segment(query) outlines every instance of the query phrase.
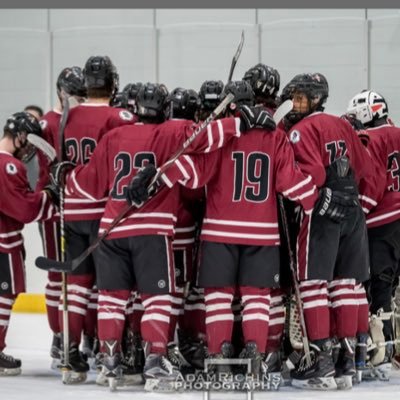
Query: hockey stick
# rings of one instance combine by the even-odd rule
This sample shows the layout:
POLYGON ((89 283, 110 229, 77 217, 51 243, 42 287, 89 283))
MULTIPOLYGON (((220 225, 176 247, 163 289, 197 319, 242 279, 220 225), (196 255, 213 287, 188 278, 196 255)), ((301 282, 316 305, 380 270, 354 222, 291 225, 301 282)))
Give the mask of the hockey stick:
MULTIPOLYGON (((134 205, 128 205, 121 210, 121 211, 103 232, 82 254, 73 260, 65 261, 58 261, 46 258, 47 257, 38 257, 35 261, 36 266, 41 269, 49 271, 56 271, 70 272, 76 269, 99 245, 109 234, 135 207, 134 205)), ((150 189, 155 183, 162 173, 164 173, 186 150, 197 137, 201 133, 205 130, 212 121, 232 102, 234 98, 233 94, 228 94, 224 99, 208 117, 197 128, 192 134, 183 144, 181 148, 162 166, 153 179, 150 185, 150 189)))
POLYGON ((27 136, 27 140, 38 149, 44 153, 52 163, 55 160, 57 156, 56 151, 53 146, 41 137, 35 134, 28 134, 27 136))
MULTIPOLYGON (((63 363, 60 365, 63 372, 63 382, 65 383, 64 373, 66 373, 69 369, 69 328, 68 307, 67 284, 67 278, 65 272, 62 272, 62 309, 63 331, 63 363)), ((64 134, 69 115, 70 105, 70 98, 72 98, 65 94, 62 98, 63 110, 60 120, 58 133, 59 139, 58 160, 62 162, 65 158, 65 153, 64 134)), ((64 186, 64 179, 62 178, 60 183, 59 200, 60 226, 60 262, 65 262, 66 256, 65 225, 64 210, 65 195, 64 186)))
POLYGON ((283 199, 282 195, 278 195, 279 206, 280 208, 283 226, 285 236, 286 236, 288 247, 289 261, 292 278, 295 291, 295 296, 298 310, 299 314, 300 323, 303 335, 302 336, 303 346, 306 359, 308 365, 311 365, 311 360, 309 342, 307 334, 307 330, 304 317, 304 311, 300 293, 300 289, 296 274, 294 256, 290 243, 289 228, 286 213, 284 206, 283 199))
POLYGON ((242 30, 241 39, 239 45, 235 54, 232 60, 229 74, 228 79, 228 83, 232 81, 233 73, 236 65, 241 53, 243 47, 244 41, 244 30, 242 30))

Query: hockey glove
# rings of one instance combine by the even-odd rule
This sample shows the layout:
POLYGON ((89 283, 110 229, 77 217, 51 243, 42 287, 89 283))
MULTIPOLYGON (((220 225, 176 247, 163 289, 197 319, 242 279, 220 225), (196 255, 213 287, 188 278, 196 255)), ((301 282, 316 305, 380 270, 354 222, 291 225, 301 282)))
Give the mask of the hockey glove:
POLYGON ((149 164, 145 167, 140 169, 136 175, 133 178, 127 189, 126 196, 127 202, 131 205, 135 205, 138 207, 142 206, 149 198, 155 194, 160 185, 157 181, 150 189, 149 186, 153 178, 157 173, 156 167, 152 164, 149 164))
POLYGON ((73 169, 76 165, 74 162, 68 161, 64 161, 62 162, 56 163, 51 169, 50 176, 51 174, 51 179, 55 185, 60 185, 63 181, 65 174, 69 171, 73 169))
POLYGON ((337 223, 341 222, 346 216, 349 208, 354 207, 358 205, 356 198, 352 195, 343 192, 337 191, 333 191, 329 188, 325 187, 320 192, 319 197, 315 205, 314 209, 314 213, 321 216, 326 216, 333 221, 337 223))
POLYGON ((251 129, 256 128, 263 129, 269 131, 273 131, 276 129, 276 125, 271 115, 268 110, 261 106, 255 106, 251 107, 245 105, 240 107, 239 112, 239 116, 241 121, 240 128, 241 132, 245 132, 251 129))
POLYGON ((59 209, 60 203, 60 191, 59 186, 53 182, 44 187, 43 191, 47 193, 51 199, 56 208, 59 209))

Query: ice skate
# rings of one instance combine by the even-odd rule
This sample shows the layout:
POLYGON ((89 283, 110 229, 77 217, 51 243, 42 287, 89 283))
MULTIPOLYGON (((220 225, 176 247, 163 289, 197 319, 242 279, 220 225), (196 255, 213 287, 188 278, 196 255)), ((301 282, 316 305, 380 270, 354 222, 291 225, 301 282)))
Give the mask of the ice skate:
POLYGON ((184 357, 180 351, 179 346, 175 343, 172 342, 168 344, 167 349, 167 357, 171 364, 179 370, 182 374, 189 373, 192 371, 191 365, 189 363, 184 357))
MULTIPOLYGON (((263 356, 258 350, 257 344, 254 342, 248 342, 245 346, 239 357, 245 359, 249 359, 251 362, 251 369, 250 374, 254 376, 255 377, 260 377, 262 373, 262 369, 261 365, 262 365, 263 356)), ((247 370, 243 369, 243 373, 247 373, 247 370)))
POLYGON ((145 381, 145 385, 144 387, 146 391, 165 392, 171 392, 176 390, 176 382, 184 379, 177 368, 173 366, 165 355, 151 353, 146 359, 143 374, 145 381))
POLYGON ((109 341, 105 341, 104 346, 107 352, 103 353, 102 362, 102 369, 97 378, 96 383, 104 386, 108 385, 111 391, 115 391, 118 386, 122 386, 123 382, 122 375, 122 368, 121 361, 122 357, 120 351, 116 350, 119 343, 115 340, 111 340, 109 341))
POLYGON ((51 369, 58 371, 61 365, 61 352, 62 354, 61 345, 61 335, 59 334, 54 334, 50 350, 50 357, 52 358, 51 369))
POLYGON ((335 379, 338 389, 343 390, 352 388, 352 382, 353 378, 356 374, 355 359, 355 354, 356 342, 355 338, 344 338, 340 340, 340 348, 337 361, 335 364, 335 368, 336 372, 335 379))
POLYGON ((205 363, 207 367, 207 371, 204 372, 209 375, 211 374, 215 375, 217 380, 222 382, 230 375, 232 375, 232 369, 231 365, 224 364, 223 359, 233 358, 234 350, 232 344, 228 342, 224 342, 221 347, 221 352, 214 354, 210 354, 208 358, 205 363), (215 359, 218 363, 213 363, 215 359), (223 363, 219 363, 220 359, 223 363))
POLYGON ((63 359, 61 364, 62 380, 64 384, 77 384, 85 382, 87 378, 87 373, 89 370, 89 365, 85 360, 77 345, 72 345, 69 350, 69 357, 68 364, 65 364, 63 359))
POLYGON ((312 342, 310 345, 310 351, 311 365, 308 364, 306 356, 304 355, 300 362, 299 367, 295 370, 291 372, 292 382, 292 386, 303 389, 318 390, 334 390, 338 388, 334 378, 335 372, 332 356, 332 345, 330 340, 326 340, 318 346, 312 342))
POLYGON ((129 339, 125 346, 125 352, 121 362, 123 378, 124 385, 133 385, 144 384, 142 375, 145 362, 144 354, 144 350, 142 344, 142 339, 139 333, 129 334, 129 339))
POLYGON ((20 375, 21 373, 21 360, 15 358, 0 351, 0 376, 13 376, 20 375))
POLYGON ((91 370, 96 370, 96 355, 99 351, 99 342, 97 338, 86 335, 85 334, 83 338, 82 349, 82 353, 86 356, 91 370))
MULTIPOLYGON (((277 381, 279 379, 282 385, 282 362, 281 355, 280 351, 275 351, 266 354, 263 359, 261 365, 261 369, 263 377, 268 377, 269 380, 277 381)), ((299 361, 300 357, 299 355, 297 361, 299 361)))

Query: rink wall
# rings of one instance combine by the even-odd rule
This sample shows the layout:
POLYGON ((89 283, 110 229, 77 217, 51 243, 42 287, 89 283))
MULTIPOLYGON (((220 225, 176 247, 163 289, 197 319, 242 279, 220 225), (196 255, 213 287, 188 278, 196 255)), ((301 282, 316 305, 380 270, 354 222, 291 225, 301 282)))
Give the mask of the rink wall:
MULTIPOLYGON (((170 90, 178 86, 198 89, 203 81, 209 79, 227 80, 231 60, 239 42, 241 30, 245 30, 245 44, 234 74, 234 79, 240 79, 248 68, 258 62, 264 62, 278 69, 281 75, 281 88, 297 73, 318 71, 326 75, 331 89, 326 111, 342 115, 351 96, 365 88, 371 88, 380 92, 386 97, 393 120, 400 124, 400 82, 398 78, 400 69, 400 9, 185 9, 67 9, 1 9, 0 14, 0 54, 5 54, 0 65, 0 124, 4 123, 7 116, 34 102, 49 111, 55 101, 55 84, 59 71, 66 66, 82 65, 90 55, 109 55, 118 68, 121 88, 129 82, 155 81, 165 83, 170 90)), ((43 253, 37 224, 29 224, 24 230, 27 255, 27 291, 34 296, 20 296, 14 309, 22 311, 44 310, 44 290, 47 274, 33 266, 35 258, 43 253)))

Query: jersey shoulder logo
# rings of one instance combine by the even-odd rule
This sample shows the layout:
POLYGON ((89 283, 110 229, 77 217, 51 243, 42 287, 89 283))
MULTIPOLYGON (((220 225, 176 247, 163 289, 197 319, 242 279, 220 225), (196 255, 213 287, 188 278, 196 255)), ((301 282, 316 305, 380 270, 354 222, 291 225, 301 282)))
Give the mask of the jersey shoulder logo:
POLYGON ((133 114, 126 110, 123 110, 119 112, 119 115, 122 120, 131 121, 133 120, 133 114))
POLYGON ((290 134, 290 141, 295 144, 296 142, 297 144, 300 140, 300 136, 301 138, 300 132, 297 130, 293 130, 290 134))
POLYGON ((18 171, 16 165, 12 163, 7 163, 6 166, 6 170, 7 174, 13 175, 17 174, 18 171))
POLYGON ((39 121, 40 126, 42 130, 46 129, 46 128, 48 124, 47 120, 43 119, 39 121))

